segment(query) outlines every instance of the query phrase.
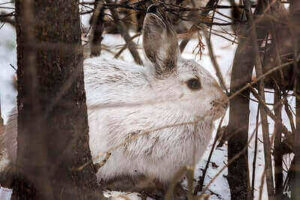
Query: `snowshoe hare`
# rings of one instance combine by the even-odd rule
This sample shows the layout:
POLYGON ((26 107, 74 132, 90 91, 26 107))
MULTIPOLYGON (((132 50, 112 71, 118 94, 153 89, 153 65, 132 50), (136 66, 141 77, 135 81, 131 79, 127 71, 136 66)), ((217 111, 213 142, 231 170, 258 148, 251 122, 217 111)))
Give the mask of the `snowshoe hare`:
MULTIPOLYGON (((181 57, 178 46, 177 35, 167 20, 162 17, 155 9, 149 8, 145 18, 143 28, 143 46, 148 63, 143 66, 111 59, 89 58, 84 61, 85 86, 87 99, 90 147, 95 164, 100 161, 99 156, 108 152, 112 153, 107 161, 99 170, 97 174, 99 180, 108 181, 121 176, 130 176, 141 175, 151 177, 163 184, 169 183, 176 172, 183 166, 192 165, 200 159, 210 140, 214 121, 224 115, 227 103, 227 97, 210 74, 193 60, 188 60, 181 57)), ((16 158, 17 113, 11 115, 5 131, 5 143, 9 155, 9 159, 13 162, 16 158)))

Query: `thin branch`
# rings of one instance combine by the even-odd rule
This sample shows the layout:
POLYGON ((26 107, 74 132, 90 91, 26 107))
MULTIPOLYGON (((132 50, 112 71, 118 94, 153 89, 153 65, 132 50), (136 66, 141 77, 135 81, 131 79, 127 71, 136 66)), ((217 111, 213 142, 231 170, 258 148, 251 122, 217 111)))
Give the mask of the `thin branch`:
MULTIPOLYGON (((128 49, 128 43, 124 44, 123 47, 119 50, 120 51, 116 53, 114 57, 114 58, 118 58, 122 53, 125 49, 126 50, 127 47, 128 49)), ((131 41, 137 37, 138 37, 142 34, 138 33, 136 34, 130 38, 130 42, 131 41)))
POLYGON ((251 187, 252 197, 254 200, 255 181, 256 171, 256 160, 257 156, 258 142, 258 131, 259 115, 259 106, 261 105, 259 105, 257 110, 256 121, 255 136, 255 140, 254 155, 252 169, 253 167, 252 172, 252 183, 251 187))
MULTIPOLYGON (((286 63, 285 63, 281 65, 274 67, 262 75, 258 77, 253 81, 247 84, 240 89, 229 96, 229 100, 240 94, 241 92, 247 89, 251 86, 252 86, 262 79, 276 71, 283 68, 291 65, 295 61, 291 61, 286 63)), ((300 58, 296 59, 299 60, 299 59, 300 58)))
POLYGON ((198 192, 202 191, 205 178, 207 170, 209 166, 211 158, 216 146, 216 144, 219 138, 218 136, 219 136, 218 132, 221 131, 221 127, 224 117, 220 120, 220 121, 217 131, 217 133, 214 140, 213 144, 211 148, 211 150, 209 154, 208 159, 206 163, 206 165, 203 171, 202 172, 202 176, 200 176, 197 184, 194 191, 194 195, 197 195, 198 192))
POLYGON ((255 134, 254 134, 256 130, 256 128, 252 133, 248 141, 247 140, 247 145, 245 145, 245 147, 231 159, 229 160, 227 165, 224 165, 217 173, 209 182, 203 189, 201 193, 202 194, 206 191, 207 191, 209 187, 222 172, 232 163, 242 155, 244 154, 244 153, 248 148, 248 146, 255 134))
MULTIPOLYGON (((120 33, 127 44, 129 50, 134 59, 137 64, 142 65, 143 63, 137 50, 136 45, 131 39, 131 38, 127 29, 124 23, 120 20, 119 19, 117 12, 113 9, 110 9, 110 11, 120 33)), ((106 0, 107 3, 111 3, 110 0, 106 0)))
POLYGON ((220 68, 216 60, 213 49, 210 38, 208 35, 207 31, 203 26, 203 32, 206 39, 206 41, 208 48, 209 54, 211 61, 212 62, 218 78, 221 86, 223 90, 225 90, 227 94, 229 94, 225 85, 225 84, 222 74, 220 70, 220 68))
MULTIPOLYGON (((275 193, 277 198, 279 199, 283 197, 283 168, 282 170, 283 155, 280 150, 279 150, 282 138, 282 124, 283 126, 282 119, 282 105, 274 109, 275 114, 277 118, 278 122, 275 122, 274 133, 275 137, 274 142, 274 151, 273 156, 274 154, 275 172, 275 193)), ((274 103, 276 103, 280 102, 281 96, 279 88, 275 89, 274 99, 274 103)))
MULTIPOLYGON (((260 124, 261 126, 262 124, 262 122, 260 122, 253 131, 250 136, 247 142, 247 143, 242 150, 229 160, 227 165, 224 165, 216 174, 209 182, 206 186, 202 191, 201 194, 203 194, 207 191, 209 187, 222 172, 223 171, 232 163, 242 155, 243 155, 246 150, 247 150, 249 145, 253 138, 260 124)), ((275 105, 274 105, 273 109, 274 109, 281 104, 279 103, 275 105)), ((274 134, 272 134, 271 139, 272 142, 274 138, 274 134)))
MULTIPOLYGON (((263 142, 264 147, 265 163, 266 170, 267 186, 268 194, 269 198, 272 198, 274 194, 273 176, 271 152, 271 146, 269 138, 269 130, 267 118, 266 110, 260 107, 260 111, 262 123, 263 136, 264 144, 263 142)), ((255 25, 251 8, 251 5, 249 0, 243 0, 243 2, 245 6, 244 10, 245 10, 247 18, 251 27, 250 32, 250 37, 252 38, 253 46, 255 54, 255 67, 256 73, 259 77, 263 75, 262 64, 259 51, 259 46, 258 48, 257 42, 256 25, 255 25)), ((258 84, 259 90, 259 95, 260 95, 263 102, 265 102, 264 84, 264 80, 262 79, 261 79, 258 84)))
POLYGON ((0 14, 0 22, 7 23, 13 26, 15 26, 15 22, 14 18, 10 18, 13 17, 14 17, 15 13, 15 12, 8 13, 2 12, 0 14))
MULTIPOLYGON (((285 97, 284 103, 283 101, 285 111, 289 119, 290 125, 293 133, 295 133, 296 129, 294 122, 293 115, 292 111, 291 110, 287 100, 286 99, 285 97)), ((284 94, 286 95, 285 92, 284 94)))
MULTIPOLYGON (((272 118, 272 119, 276 124, 280 125, 281 129, 281 131, 287 135, 290 135, 291 133, 277 116, 273 114, 271 110, 268 107, 265 102, 262 98, 256 91, 252 86, 249 86, 250 89, 252 93, 262 106, 268 116, 272 118)), ((282 102, 280 101, 279 101, 280 103, 282 102)))
MULTIPOLYGON (((206 9, 202 11, 201 15, 202 17, 206 17, 209 13, 209 11, 212 10, 208 8, 213 8, 218 5, 216 5, 217 0, 209 0, 205 7, 206 9)), ((184 39, 180 44, 180 51, 183 52, 185 48, 189 41, 189 39, 184 39)), ((197 25, 199 25, 198 21, 196 24, 197 25)))

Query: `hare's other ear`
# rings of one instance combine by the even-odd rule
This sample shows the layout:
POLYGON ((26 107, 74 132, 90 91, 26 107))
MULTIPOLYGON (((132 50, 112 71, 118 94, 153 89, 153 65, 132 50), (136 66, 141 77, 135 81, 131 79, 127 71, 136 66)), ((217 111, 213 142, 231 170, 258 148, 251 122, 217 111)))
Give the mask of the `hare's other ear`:
POLYGON ((155 71, 157 75, 161 75, 168 74, 176 70, 176 66, 179 53, 177 35, 172 26, 167 21, 162 18, 155 5, 151 5, 148 9, 144 20, 143 31, 143 47, 146 55, 148 59, 152 62, 155 67, 155 71))

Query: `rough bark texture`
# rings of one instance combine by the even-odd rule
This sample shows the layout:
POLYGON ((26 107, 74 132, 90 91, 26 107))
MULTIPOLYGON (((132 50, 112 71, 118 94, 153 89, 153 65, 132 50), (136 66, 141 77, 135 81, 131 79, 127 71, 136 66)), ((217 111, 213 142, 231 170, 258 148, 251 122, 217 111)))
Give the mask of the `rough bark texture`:
POLYGON ((297 93, 298 97, 296 101, 296 131, 294 147, 294 151, 295 155, 294 160, 295 160, 294 171, 294 180, 292 184, 292 200, 299 200, 300 198, 300 97, 299 99, 300 93, 300 74, 298 70, 297 81, 297 93))
MULTIPOLYGON (((227 131, 230 136, 228 143, 228 161, 229 161, 242 151, 247 144, 248 138, 249 116, 250 113, 249 108, 249 97, 250 93, 249 90, 244 90, 243 92, 235 97, 230 101, 229 120, 227 131)), ((247 36, 249 29, 249 25, 239 26, 240 30, 239 44, 233 62, 230 92, 233 93, 241 88, 247 83, 251 82, 251 78, 255 60, 254 61, 255 53, 253 50, 253 42, 247 36)), ((248 163, 248 151, 246 150, 242 155, 228 166, 228 182, 230 187, 231 197, 232 200, 236 200, 251 199, 251 194, 248 163)), ((264 38, 266 33, 265 30, 257 29, 258 37, 260 39, 264 38)), ((263 5, 259 4, 256 9, 255 14, 261 14, 263 10, 263 5)))
POLYGON ((16 0, 16 16, 18 72, 18 136, 17 167, 18 173, 13 184, 14 191, 13 199, 99 199, 100 195, 96 193, 97 185, 95 171, 92 163, 81 170, 74 169, 84 164, 91 161, 91 157, 88 142, 88 132, 87 115, 83 77, 83 70, 81 46, 81 36, 78 6, 78 0, 26 0, 16 0))
POLYGON ((91 56, 99 56, 101 52, 101 46, 102 38, 103 40, 102 34, 104 30, 104 9, 101 2, 99 0, 95 0, 95 5, 94 7, 96 8, 91 19, 91 23, 93 31, 93 36, 91 43, 91 56))
MULTIPOLYGON (((228 161, 230 160, 244 148, 247 144, 248 135, 249 113, 250 113, 249 108, 249 90, 246 90, 234 98, 230 102, 230 107, 229 122, 227 131, 231 135, 228 141, 228 161)), ((230 187, 231 195, 232 200, 238 200, 247 199, 249 187, 248 151, 245 151, 242 155, 228 166, 228 182, 230 187)), ((240 41, 234 60, 232 71, 231 83, 231 87, 230 91, 233 92, 237 91, 240 88, 247 83, 251 81, 251 76, 253 68, 253 62, 252 57, 250 53, 253 55, 250 50, 251 46, 250 47, 247 41, 240 41), (240 75, 243 74, 243 77, 240 75)))
MULTIPOLYGON (((277 199, 281 199, 283 196, 283 169, 282 165, 283 161, 283 156, 279 149, 280 149, 281 139, 282 141, 281 133, 282 135, 281 124, 279 123, 275 123, 274 133, 275 137, 274 142, 274 154, 275 176, 274 175, 275 181, 275 194, 277 199)), ((282 107, 283 106, 277 106, 274 110, 276 116, 280 123, 281 121, 282 123, 282 111, 281 113, 282 107)), ((280 96, 280 92, 279 90, 275 90, 274 99, 274 103, 275 105, 279 105, 279 102, 281 98, 280 96)))
MULTIPOLYGON (((294 178, 294 182, 292 186, 292 199, 295 200, 299 200, 300 198, 300 66, 299 68, 300 63, 295 61, 294 65, 296 76, 295 90, 296 94, 296 130, 294 148, 295 157, 294 158, 295 162, 294 171, 295 176, 294 178)), ((300 48, 300 1, 298 0, 292 0, 291 3, 291 27, 294 43, 294 55, 298 57, 299 56, 300 48)))

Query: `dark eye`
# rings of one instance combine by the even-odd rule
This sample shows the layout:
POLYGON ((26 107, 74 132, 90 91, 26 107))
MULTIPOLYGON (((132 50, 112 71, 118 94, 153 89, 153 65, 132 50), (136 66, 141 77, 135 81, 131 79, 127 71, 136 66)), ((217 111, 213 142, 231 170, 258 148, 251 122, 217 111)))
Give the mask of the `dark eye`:
POLYGON ((193 90, 197 90, 201 89, 201 84, 199 80, 200 79, 194 78, 191 79, 187 81, 187 86, 191 89, 193 90))

